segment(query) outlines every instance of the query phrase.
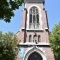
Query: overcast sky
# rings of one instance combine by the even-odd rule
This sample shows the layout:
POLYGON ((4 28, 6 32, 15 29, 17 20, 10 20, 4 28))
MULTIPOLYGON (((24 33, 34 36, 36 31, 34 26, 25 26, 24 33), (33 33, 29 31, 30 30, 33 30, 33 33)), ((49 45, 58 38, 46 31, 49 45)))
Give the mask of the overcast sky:
MULTIPOLYGON (((48 19, 50 31, 51 31, 55 24, 59 23, 60 21, 60 0, 45 0, 45 5, 44 5, 46 10, 47 10, 48 19)), ((24 7, 24 5, 22 5, 18 10, 14 11, 15 15, 14 18, 13 16, 10 23, 7 23, 2 20, 0 20, 0 31, 5 32, 9 32, 7 31, 14 32, 15 33, 19 31, 20 29, 22 18, 22 10, 24 7)))

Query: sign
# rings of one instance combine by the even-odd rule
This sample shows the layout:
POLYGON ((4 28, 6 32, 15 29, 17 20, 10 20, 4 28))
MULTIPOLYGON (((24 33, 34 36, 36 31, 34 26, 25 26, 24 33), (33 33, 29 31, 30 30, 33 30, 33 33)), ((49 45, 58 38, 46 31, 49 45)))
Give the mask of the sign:
POLYGON ((19 49, 19 57, 22 58, 24 57, 24 49, 25 48, 21 47, 19 49))

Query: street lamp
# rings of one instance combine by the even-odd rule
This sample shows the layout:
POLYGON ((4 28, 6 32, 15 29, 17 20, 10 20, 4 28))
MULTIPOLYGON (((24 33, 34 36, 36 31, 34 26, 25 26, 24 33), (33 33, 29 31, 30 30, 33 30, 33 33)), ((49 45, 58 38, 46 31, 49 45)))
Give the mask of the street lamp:
POLYGON ((37 45, 37 36, 36 31, 34 37, 34 41, 37 45))

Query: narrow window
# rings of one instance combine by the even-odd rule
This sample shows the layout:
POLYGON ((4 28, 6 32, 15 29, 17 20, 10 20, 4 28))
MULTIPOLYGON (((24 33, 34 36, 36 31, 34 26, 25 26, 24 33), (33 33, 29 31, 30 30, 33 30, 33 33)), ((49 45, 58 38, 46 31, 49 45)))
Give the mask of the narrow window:
POLYGON ((32 40, 32 36, 30 34, 29 36, 29 42, 33 41, 32 40))
POLYGON ((32 14, 30 14, 30 23, 32 23, 32 14))
POLYGON ((38 35, 38 42, 40 42, 40 35, 38 35))
POLYGON ((29 22, 29 28, 31 28, 32 24, 31 26, 32 22, 32 14, 30 14, 30 22, 29 20, 30 24, 29 22))
POLYGON ((37 13, 37 28, 39 28, 39 15, 37 13))
POLYGON ((33 23, 35 23, 35 15, 33 15, 33 23))
POLYGON ((39 15, 37 13, 37 23, 39 23, 39 15))

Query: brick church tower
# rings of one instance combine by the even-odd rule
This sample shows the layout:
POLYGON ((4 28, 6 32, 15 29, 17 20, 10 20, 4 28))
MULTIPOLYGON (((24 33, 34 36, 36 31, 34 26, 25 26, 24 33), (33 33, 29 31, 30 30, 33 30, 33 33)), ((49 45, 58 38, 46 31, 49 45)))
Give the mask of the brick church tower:
POLYGON ((23 12, 23 15, 21 27, 20 31, 18 31, 17 35, 18 39, 19 51, 17 56, 17 60, 54 60, 54 55, 50 46, 49 41, 49 28, 48 23, 47 12, 44 7, 44 2, 45 4, 44 0, 24 0, 24 8, 22 12, 23 12))

